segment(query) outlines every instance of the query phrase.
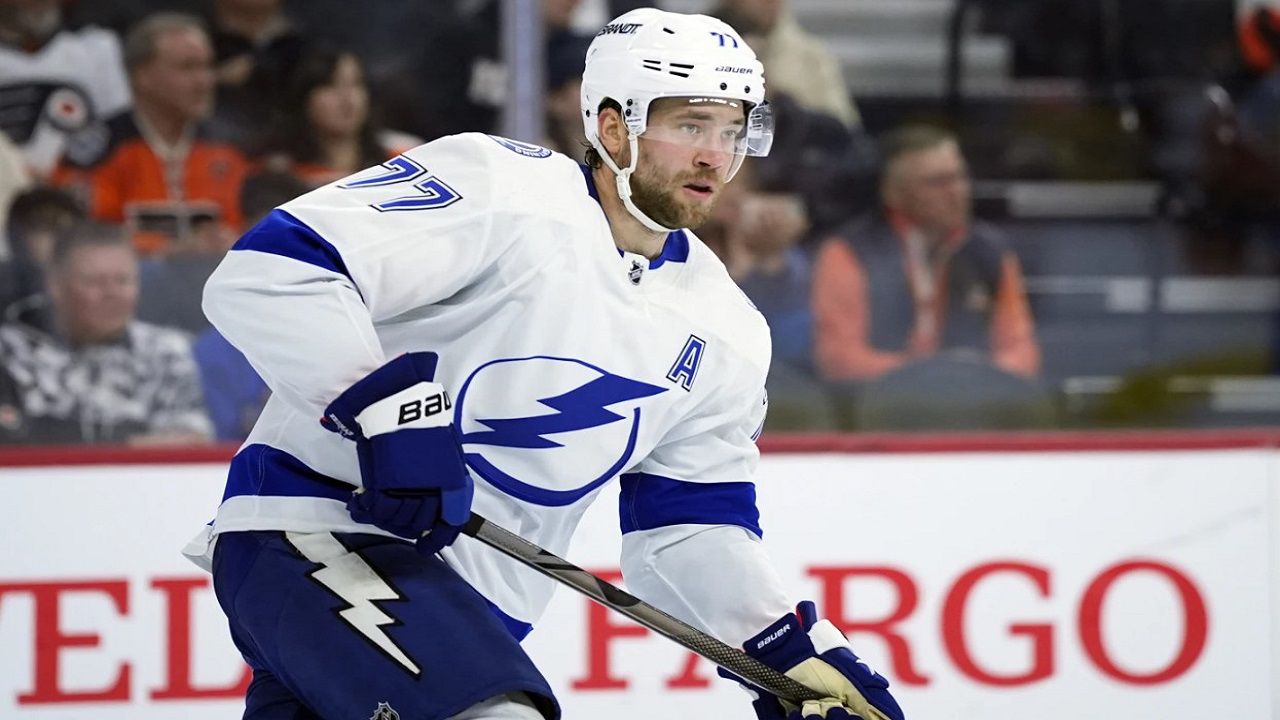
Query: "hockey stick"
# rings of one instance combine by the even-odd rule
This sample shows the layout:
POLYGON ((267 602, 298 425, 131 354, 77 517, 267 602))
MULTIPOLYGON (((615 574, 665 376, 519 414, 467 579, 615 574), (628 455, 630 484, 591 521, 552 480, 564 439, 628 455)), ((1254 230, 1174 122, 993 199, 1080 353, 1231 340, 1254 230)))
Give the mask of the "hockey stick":
POLYGON ((658 633, 768 692, 798 705, 807 700, 820 700, 823 695, 730 646, 620 589, 612 584, 487 520, 473 512, 462 532, 551 578, 576 590, 603 605, 658 633))

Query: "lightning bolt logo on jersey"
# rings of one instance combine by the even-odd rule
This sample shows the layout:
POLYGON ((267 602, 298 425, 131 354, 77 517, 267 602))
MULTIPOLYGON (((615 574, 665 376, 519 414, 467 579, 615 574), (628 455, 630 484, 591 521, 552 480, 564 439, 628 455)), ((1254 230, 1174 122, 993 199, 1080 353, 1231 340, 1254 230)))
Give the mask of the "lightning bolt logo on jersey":
POLYGON ((617 475, 632 459, 640 426, 643 399, 665 392, 665 388, 622 377, 582 361, 552 356, 497 360, 483 365, 467 379, 458 398, 461 438, 468 463, 480 476, 509 495, 540 505, 563 506, 577 501, 617 475), (566 476, 539 477, 549 460, 531 457, 535 454, 555 454, 564 459, 549 464, 566 469, 566 476), (512 387, 521 389, 517 396, 511 392, 512 387))

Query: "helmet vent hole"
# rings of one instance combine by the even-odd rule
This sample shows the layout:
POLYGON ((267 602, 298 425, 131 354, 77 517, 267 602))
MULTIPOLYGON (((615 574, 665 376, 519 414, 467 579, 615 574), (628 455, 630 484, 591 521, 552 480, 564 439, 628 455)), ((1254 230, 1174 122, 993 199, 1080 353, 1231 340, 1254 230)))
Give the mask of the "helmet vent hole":
POLYGON ((719 87, 721 91, 726 91, 728 86, 727 87, 727 83, 721 83, 719 87))
POLYGON ((668 34, 676 34, 674 30, 671 29, 664 26, 663 31, 668 34))
POLYGON ((680 71, 673 70, 669 70, 668 73, 672 75, 684 78, 688 78, 690 75, 689 73, 680 71))

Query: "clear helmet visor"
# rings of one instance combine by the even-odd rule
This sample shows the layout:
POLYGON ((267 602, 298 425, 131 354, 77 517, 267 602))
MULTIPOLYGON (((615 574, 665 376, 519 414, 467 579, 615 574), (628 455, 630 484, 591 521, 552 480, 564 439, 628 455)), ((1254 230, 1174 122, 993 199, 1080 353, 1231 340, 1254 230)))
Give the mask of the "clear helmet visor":
POLYGON ((700 155, 700 161, 717 168, 722 179, 727 182, 734 176, 747 156, 763 157, 767 155, 773 142, 774 121, 772 110, 767 103, 752 107, 740 100, 734 99, 698 97, 668 97, 656 100, 651 106, 645 130, 639 137, 643 140, 661 143, 695 151, 700 155))

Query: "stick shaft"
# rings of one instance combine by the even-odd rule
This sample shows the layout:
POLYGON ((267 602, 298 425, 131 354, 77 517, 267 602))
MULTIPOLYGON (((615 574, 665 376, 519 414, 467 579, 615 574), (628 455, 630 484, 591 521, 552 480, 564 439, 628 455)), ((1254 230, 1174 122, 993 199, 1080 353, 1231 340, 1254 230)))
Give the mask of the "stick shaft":
POLYGON ((821 694, 688 624, 635 597, 604 580, 472 512, 462 532, 551 578, 570 587, 609 608, 654 631, 772 694, 797 704, 805 700, 822 699, 821 694))

